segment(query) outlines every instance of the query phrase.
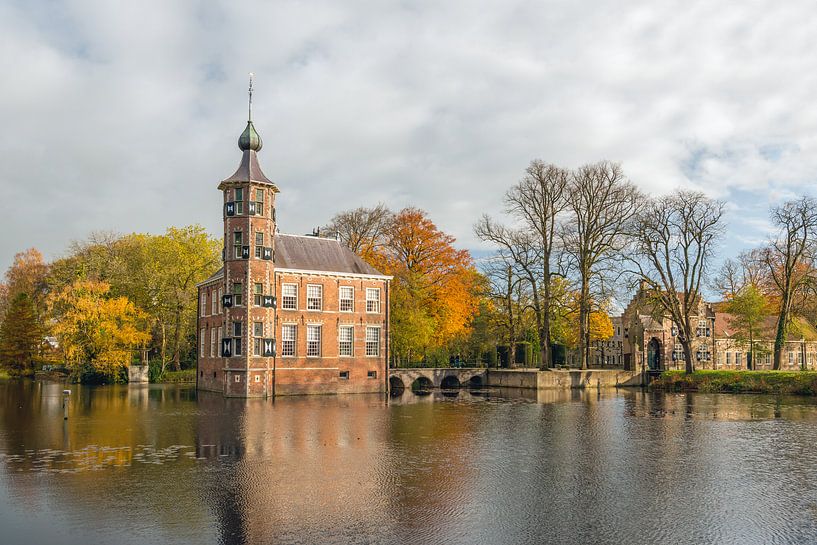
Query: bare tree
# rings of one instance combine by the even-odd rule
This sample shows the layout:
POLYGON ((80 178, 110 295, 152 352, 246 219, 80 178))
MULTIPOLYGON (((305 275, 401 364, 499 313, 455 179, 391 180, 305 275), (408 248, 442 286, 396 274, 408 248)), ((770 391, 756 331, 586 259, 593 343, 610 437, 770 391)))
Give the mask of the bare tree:
POLYGON ((661 313, 670 316, 678 331, 678 337, 684 352, 687 373, 693 372, 692 343, 697 325, 692 323, 692 316, 698 314, 698 308, 702 298, 702 287, 706 278, 715 247, 723 231, 722 219, 724 207, 722 202, 710 199, 700 192, 679 190, 670 195, 649 200, 632 223, 631 234, 634 252, 630 259, 635 276, 649 291, 650 299, 661 313))
POLYGON ((514 265, 506 252, 501 251, 482 266, 482 271, 488 281, 489 297, 495 301, 495 306, 500 311, 496 313, 495 325, 501 331, 509 346, 509 357, 511 363, 515 362, 515 348, 521 332, 522 312, 523 301, 521 291, 522 280, 515 270, 514 265))
POLYGON ((569 189, 569 206, 573 213, 565 231, 564 251, 571 256, 572 265, 578 278, 579 288, 579 354, 582 370, 588 367, 590 356, 590 315, 594 308, 594 301, 599 302, 605 298, 605 278, 611 271, 610 266, 620 254, 621 249, 626 245, 626 226, 637 212, 643 199, 636 187, 627 181, 619 164, 605 161, 581 167, 573 173, 569 189))
POLYGON ((549 311, 541 294, 541 254, 531 233, 520 229, 513 229, 493 221, 487 216, 483 216, 474 228, 475 233, 481 240, 491 242, 499 247, 501 253, 505 255, 508 262, 512 264, 517 273, 529 284, 531 299, 529 307, 534 313, 540 348, 540 365, 543 369, 547 365, 542 346, 548 339, 544 332, 545 314, 549 311))
POLYGON ((362 207, 337 213, 322 230, 328 236, 336 236, 347 246, 358 255, 365 256, 382 244, 384 235, 393 216, 392 212, 383 204, 382 203, 370 208, 362 207))
POLYGON ((812 278, 812 265, 815 255, 815 240, 817 236, 817 201, 809 197, 801 197, 800 199, 789 201, 771 210, 771 219, 780 231, 763 252, 763 259, 767 267, 771 278, 780 298, 780 306, 774 346, 774 358, 773 369, 780 370, 782 352, 787 340, 792 311, 792 305, 796 292, 807 284, 812 278))
POLYGON ((770 281, 763 250, 759 249, 741 252, 738 257, 725 260, 712 283, 712 288, 718 291, 726 298, 732 298, 745 288, 751 286, 757 288, 760 292, 768 295, 770 281))
POLYGON ((540 367, 544 369, 552 366, 552 356, 550 352, 551 329, 550 318, 552 302, 551 293, 551 281, 554 274, 554 256, 560 229, 560 215, 567 207, 567 192, 569 172, 554 165, 536 159, 529 164, 522 180, 508 190, 505 196, 506 211, 517 220, 518 229, 509 229, 496 224, 485 216, 475 228, 475 232, 481 239, 495 243, 513 259, 532 289, 533 302, 532 307, 536 316, 540 353, 540 367))

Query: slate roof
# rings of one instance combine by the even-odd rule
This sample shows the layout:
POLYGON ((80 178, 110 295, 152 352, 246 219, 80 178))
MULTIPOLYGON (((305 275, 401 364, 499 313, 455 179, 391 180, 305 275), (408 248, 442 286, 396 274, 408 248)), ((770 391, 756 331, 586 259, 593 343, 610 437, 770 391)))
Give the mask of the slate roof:
MULTIPOLYGON (((333 239, 307 236, 276 234, 275 241, 274 266, 278 268, 309 271, 385 276, 376 269, 367 263, 342 243, 333 239)), ((223 276, 223 266, 207 279, 198 285, 206 284, 223 276)))
MULTIPOLYGON (((257 156, 256 151, 251 149, 243 151, 241 163, 235 173, 220 183, 227 184, 239 182, 252 182, 264 184, 272 186, 273 191, 279 192, 276 184, 265 176, 260 167, 257 156)), ((219 189, 224 187, 220 184, 219 189)))
POLYGON ((383 275, 358 256, 342 243, 334 239, 311 236, 276 234, 275 239, 275 246, 274 263, 276 268, 372 275, 383 275))

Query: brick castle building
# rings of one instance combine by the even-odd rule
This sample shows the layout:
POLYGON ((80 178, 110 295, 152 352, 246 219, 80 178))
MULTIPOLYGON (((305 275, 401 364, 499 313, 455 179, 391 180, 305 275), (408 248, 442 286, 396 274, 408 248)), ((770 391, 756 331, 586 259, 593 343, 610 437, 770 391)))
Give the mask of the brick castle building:
POLYGON ((275 199, 279 189, 260 169, 257 154, 263 143, 252 123, 251 108, 248 124, 237 142, 243 157, 236 172, 218 184, 223 196, 223 268, 198 286, 198 332, 197 389, 221 392, 228 397, 252 397, 320 393, 366 393, 387 391, 389 340, 389 277, 381 274, 337 240, 310 236, 287 235, 277 233, 275 199))

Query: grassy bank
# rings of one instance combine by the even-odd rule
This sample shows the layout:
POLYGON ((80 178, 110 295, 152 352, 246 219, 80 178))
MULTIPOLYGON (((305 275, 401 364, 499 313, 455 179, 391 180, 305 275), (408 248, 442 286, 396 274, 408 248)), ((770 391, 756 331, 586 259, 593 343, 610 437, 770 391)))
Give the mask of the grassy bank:
POLYGON ((160 379, 155 382, 159 383, 194 383, 196 379, 195 369, 185 369, 187 370, 173 371, 166 371, 160 379))
POLYGON ((688 375, 681 371, 666 371, 659 378, 652 381, 649 387, 673 391, 690 391, 736 393, 760 393, 806 395, 817 395, 817 371, 741 371, 719 370, 701 370, 688 375))

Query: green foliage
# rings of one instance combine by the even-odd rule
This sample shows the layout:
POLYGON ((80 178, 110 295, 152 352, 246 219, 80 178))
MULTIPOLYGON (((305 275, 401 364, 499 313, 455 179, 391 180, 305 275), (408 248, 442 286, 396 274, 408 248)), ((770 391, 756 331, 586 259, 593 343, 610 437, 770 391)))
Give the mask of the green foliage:
POLYGON ((817 371, 749 371, 727 370, 700 370, 688 375, 682 371, 666 371, 657 379, 650 384, 651 388, 679 391, 719 392, 728 393, 761 393, 807 395, 817 395, 817 371))

